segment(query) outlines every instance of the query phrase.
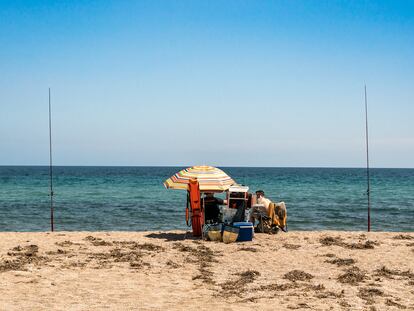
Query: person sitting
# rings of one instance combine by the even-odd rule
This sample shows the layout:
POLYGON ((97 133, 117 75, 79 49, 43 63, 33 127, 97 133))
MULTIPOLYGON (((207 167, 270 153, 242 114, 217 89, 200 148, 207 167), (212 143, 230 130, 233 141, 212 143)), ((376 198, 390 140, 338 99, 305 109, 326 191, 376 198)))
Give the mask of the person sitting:
POLYGON ((252 207, 250 213, 250 217, 249 221, 255 224, 256 219, 260 222, 263 217, 267 217, 268 213, 268 209, 271 202, 269 199, 265 198, 263 190, 257 190, 256 193, 256 198, 255 203, 257 204, 252 205, 252 207))
POLYGON ((272 201, 265 197, 265 194, 263 190, 258 190, 257 192, 256 190, 257 204, 265 205, 264 206, 267 212, 268 212, 269 206, 271 202, 272 201))
POLYGON ((219 218, 220 210, 219 205, 221 205, 225 204, 223 199, 218 198, 214 197, 214 193, 210 192, 206 192, 204 197, 201 200, 201 206, 204 207, 205 223, 215 223, 219 222, 219 218))

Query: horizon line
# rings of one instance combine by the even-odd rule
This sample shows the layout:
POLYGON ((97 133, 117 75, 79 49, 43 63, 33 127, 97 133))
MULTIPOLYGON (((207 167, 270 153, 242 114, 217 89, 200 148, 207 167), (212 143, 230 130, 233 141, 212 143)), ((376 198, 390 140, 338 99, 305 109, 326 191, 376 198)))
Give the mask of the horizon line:
MULTIPOLYGON (((324 168, 328 169, 332 168, 341 169, 367 169, 363 166, 249 166, 245 165, 241 166, 216 165, 211 165, 220 168, 280 168, 319 168, 324 169, 324 168)), ((176 167, 180 168, 183 167, 192 167, 188 165, 53 165, 53 167, 157 167, 161 168, 176 167)), ((4 164, 0 164, 0 167, 49 167, 49 164, 25 164, 19 165, 15 164, 11 165, 4 164)), ((370 169, 414 169, 414 167, 387 167, 370 167, 370 169)))

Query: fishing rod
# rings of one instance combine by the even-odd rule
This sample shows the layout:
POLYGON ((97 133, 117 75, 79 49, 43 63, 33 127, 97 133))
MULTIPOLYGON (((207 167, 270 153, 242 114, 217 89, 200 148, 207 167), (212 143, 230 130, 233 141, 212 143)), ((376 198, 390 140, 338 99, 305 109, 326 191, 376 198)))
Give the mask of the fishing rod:
POLYGON ((50 218, 51 230, 53 233, 54 229, 54 218, 53 211, 54 213, 53 206, 53 194, 54 196, 53 187, 53 180, 52 175, 53 177, 52 164, 52 134, 51 127, 52 129, 51 116, 51 90, 49 87, 49 175, 50 195, 50 218))
POLYGON ((365 113, 366 137, 366 160, 367 188, 367 205, 368 203, 367 210, 367 230, 369 233, 371 229, 370 208, 371 210, 370 195, 370 181, 369 160, 369 148, 368 127, 368 118, 367 97, 367 91, 366 84, 364 89, 365 93, 365 113))

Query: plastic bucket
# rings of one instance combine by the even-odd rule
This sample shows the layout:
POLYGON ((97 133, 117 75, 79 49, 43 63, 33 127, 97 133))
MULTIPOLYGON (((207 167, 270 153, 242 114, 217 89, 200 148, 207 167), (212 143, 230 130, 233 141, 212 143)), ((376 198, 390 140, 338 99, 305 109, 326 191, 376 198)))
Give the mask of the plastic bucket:
POLYGON ((212 241, 221 241, 222 237, 221 230, 222 230, 222 226, 219 224, 215 225, 211 225, 209 226, 207 234, 209 239, 212 241))
POLYGON ((236 242, 239 234, 239 228, 234 227, 226 225, 224 228, 223 235, 223 242, 227 244, 236 242))

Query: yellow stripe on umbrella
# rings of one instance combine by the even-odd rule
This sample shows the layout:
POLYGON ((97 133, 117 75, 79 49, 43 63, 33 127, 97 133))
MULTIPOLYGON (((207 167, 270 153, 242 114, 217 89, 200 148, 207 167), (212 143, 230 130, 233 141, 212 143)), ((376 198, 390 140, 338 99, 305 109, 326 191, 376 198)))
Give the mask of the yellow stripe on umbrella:
POLYGON ((168 189, 188 190, 188 184, 190 179, 197 179, 199 183, 200 187, 200 191, 223 191, 228 190, 231 185, 235 184, 235 181, 223 171, 215 167, 209 166, 195 166, 181 170, 172 176, 164 182, 164 186, 168 189))

